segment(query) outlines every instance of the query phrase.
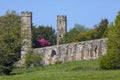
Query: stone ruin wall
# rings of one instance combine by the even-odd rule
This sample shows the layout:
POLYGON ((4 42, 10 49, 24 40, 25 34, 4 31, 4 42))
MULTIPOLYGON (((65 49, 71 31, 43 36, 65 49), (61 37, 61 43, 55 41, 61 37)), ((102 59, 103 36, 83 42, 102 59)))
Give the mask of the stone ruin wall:
POLYGON ((52 64, 54 64, 58 62, 68 62, 72 61, 85 60, 92 60, 97 59, 102 55, 106 54, 107 49, 106 44, 106 40, 108 39, 103 38, 105 39, 99 39, 87 41, 80 42, 74 43, 65 44, 52 46, 48 47, 40 48, 33 49, 35 53, 39 53, 43 58, 45 65, 52 64))
MULTIPOLYGON (((52 64, 59 62, 65 62, 81 60, 90 60, 97 59, 102 55, 106 54, 107 49, 106 46, 106 40, 108 39, 98 39, 94 40, 86 41, 81 42, 73 43, 58 45, 50 46, 51 47, 37 48, 32 50, 36 53, 38 53, 42 56, 44 63, 45 61, 45 65, 52 64)), ((21 28, 22 43, 26 43, 22 45, 21 50, 21 60, 19 61, 18 62, 19 65, 17 66, 22 66, 24 63, 24 57, 27 52, 28 51, 32 48, 31 43, 32 43, 31 39, 32 34, 30 33, 32 33, 31 29, 32 25, 32 13, 30 12, 22 12, 21 15, 21 20, 23 24, 23 26, 21 28)), ((62 34, 62 38, 63 38, 66 31, 67 25, 67 17, 65 16, 58 16, 57 19, 57 23, 58 31, 57 29, 58 33, 57 36, 58 44, 59 44, 59 40, 60 40, 62 34), (60 32, 62 31, 63 33, 60 32)))

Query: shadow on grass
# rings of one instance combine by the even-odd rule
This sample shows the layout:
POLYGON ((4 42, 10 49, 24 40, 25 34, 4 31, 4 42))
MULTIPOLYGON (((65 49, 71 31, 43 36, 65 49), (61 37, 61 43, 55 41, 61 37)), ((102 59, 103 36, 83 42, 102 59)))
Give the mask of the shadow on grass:
POLYGON ((33 67, 29 68, 15 68, 11 74, 9 75, 16 75, 23 74, 26 73, 24 74, 33 72, 38 71, 46 68, 44 67, 33 67))

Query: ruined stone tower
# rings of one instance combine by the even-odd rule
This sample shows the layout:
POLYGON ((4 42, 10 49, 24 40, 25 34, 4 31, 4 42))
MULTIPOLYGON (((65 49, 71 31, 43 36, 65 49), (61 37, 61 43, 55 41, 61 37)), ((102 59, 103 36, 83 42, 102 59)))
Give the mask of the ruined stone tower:
POLYGON ((32 12, 22 12, 21 15, 22 26, 21 29, 21 35, 22 41, 21 46, 22 44, 21 51, 21 59, 24 59, 24 57, 27 51, 31 49, 32 41, 31 40, 32 34, 31 33, 32 19, 32 12))
POLYGON ((67 31, 67 17, 62 15, 60 16, 59 14, 57 17, 57 44, 59 44, 60 40, 64 37, 67 31))

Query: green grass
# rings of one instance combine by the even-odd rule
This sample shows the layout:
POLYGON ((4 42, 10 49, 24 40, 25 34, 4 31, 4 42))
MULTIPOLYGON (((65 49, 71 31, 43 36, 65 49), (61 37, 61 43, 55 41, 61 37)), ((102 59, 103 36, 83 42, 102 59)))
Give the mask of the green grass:
POLYGON ((7 76, 0 76, 0 80, 120 80, 120 70, 110 70, 104 71, 106 70, 101 70, 99 67, 98 61, 77 61, 75 62, 70 62, 61 64, 51 65, 47 66, 43 68, 40 67, 30 68, 27 70, 23 68, 21 69, 15 69, 12 74, 13 75, 7 76))

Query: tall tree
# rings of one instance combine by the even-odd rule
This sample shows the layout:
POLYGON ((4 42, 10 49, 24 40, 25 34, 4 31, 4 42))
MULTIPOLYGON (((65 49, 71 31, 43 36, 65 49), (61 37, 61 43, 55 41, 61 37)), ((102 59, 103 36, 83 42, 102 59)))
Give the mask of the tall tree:
POLYGON ((98 39, 103 37, 104 33, 108 27, 108 20, 106 19, 102 19, 100 23, 98 24, 100 25, 95 25, 95 27, 91 32, 91 39, 98 39))
POLYGON ((13 12, 8 12, 3 16, 0 17, 0 73, 3 74, 9 74, 12 70, 13 65, 16 60, 17 60, 19 56, 21 43, 20 38, 20 30, 21 22, 20 15, 19 17, 15 11, 11 11, 13 12))

